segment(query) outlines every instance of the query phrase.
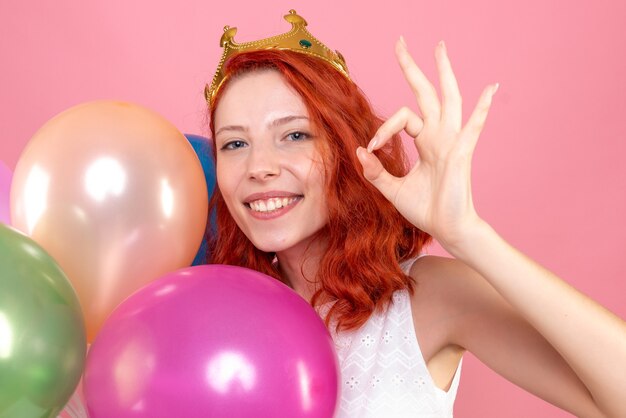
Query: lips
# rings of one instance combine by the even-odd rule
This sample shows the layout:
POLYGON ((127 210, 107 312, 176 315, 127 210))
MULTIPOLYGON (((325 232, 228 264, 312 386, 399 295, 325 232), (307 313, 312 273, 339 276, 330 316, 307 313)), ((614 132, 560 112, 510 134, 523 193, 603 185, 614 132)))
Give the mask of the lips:
POLYGON ((244 201, 244 205, 249 209, 251 214, 256 218, 265 219, 274 218, 280 216, 290 210, 296 204, 303 199, 303 195, 295 194, 290 192, 272 191, 273 192, 257 193, 248 196, 244 201))

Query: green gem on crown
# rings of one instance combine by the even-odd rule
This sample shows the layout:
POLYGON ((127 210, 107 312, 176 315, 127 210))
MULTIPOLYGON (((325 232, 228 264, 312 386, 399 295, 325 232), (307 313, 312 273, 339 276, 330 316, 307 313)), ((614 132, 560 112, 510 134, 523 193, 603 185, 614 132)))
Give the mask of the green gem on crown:
POLYGON ((311 47, 312 45, 312 43, 306 39, 301 39, 299 42, 300 46, 303 48, 307 49, 311 47))

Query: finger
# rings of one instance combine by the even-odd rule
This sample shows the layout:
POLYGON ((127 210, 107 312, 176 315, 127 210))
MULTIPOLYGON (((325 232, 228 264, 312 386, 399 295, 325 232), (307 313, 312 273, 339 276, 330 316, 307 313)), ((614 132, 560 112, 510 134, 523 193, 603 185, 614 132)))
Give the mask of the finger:
POLYGON ((386 197, 392 203, 402 180, 390 174, 382 165, 378 158, 373 154, 369 153, 362 147, 358 147, 356 152, 359 160, 363 168, 363 176, 386 197))
POLYGON ((393 135, 397 134, 403 130, 407 132, 411 137, 416 138, 423 128, 424 124, 422 119, 410 109, 406 107, 402 107, 379 127, 376 133, 368 145, 367 151, 371 153, 374 150, 379 149, 385 145, 393 135))
POLYGON ((443 123, 449 123, 456 132, 460 131, 462 126, 462 99, 456 78, 454 73, 448 56, 446 47, 444 42, 440 41, 436 48, 435 55, 440 80, 440 84, 442 96, 442 104, 441 115, 443 123))
POLYGON ((461 133, 461 138, 466 144, 470 151, 474 149, 478 139, 486 121, 491 104, 493 96, 499 88, 499 84, 497 83, 485 88, 482 93, 475 108, 467 122, 461 133))
POLYGON ((396 55, 405 78, 416 96, 419 107, 425 119, 430 119, 439 120, 440 116, 440 105, 436 90, 414 61, 408 51, 404 38, 401 37, 396 44, 396 55))

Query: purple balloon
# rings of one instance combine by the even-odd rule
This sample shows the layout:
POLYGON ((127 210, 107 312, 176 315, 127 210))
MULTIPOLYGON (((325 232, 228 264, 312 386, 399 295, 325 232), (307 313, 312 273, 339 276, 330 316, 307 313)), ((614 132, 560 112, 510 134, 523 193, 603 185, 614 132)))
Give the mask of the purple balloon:
POLYGON ((84 376, 84 393, 91 418, 108 417, 333 417, 337 405, 339 381, 338 364, 333 342, 321 319, 309 304, 292 290, 277 280, 257 272, 239 267, 216 265, 189 267, 169 274, 141 289, 119 305, 107 320, 90 348, 84 376))
POLYGON ((12 175, 12 171, 0 160, 0 222, 9 225, 10 223, 10 190, 12 175))

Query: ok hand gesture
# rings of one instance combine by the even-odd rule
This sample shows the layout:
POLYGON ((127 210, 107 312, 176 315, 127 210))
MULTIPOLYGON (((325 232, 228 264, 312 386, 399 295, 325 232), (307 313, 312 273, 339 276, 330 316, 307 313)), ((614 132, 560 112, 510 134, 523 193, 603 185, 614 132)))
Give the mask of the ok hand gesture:
POLYGON ((473 224, 479 220, 473 205, 471 193, 471 160, 474 149, 487 117, 493 96, 498 88, 497 84, 486 86, 468 122, 463 127, 461 95, 443 42, 438 43, 435 52, 441 91, 441 102, 434 87, 418 67, 408 52, 403 37, 396 44, 396 55, 404 75, 416 98, 422 118, 405 106, 382 124, 366 149, 359 147, 357 154, 363 168, 364 175, 398 210, 412 224, 435 237, 444 247, 453 246, 473 224), (382 147, 392 136, 403 130, 412 137, 419 154, 419 160, 406 176, 399 178, 388 173, 372 152, 382 147))

